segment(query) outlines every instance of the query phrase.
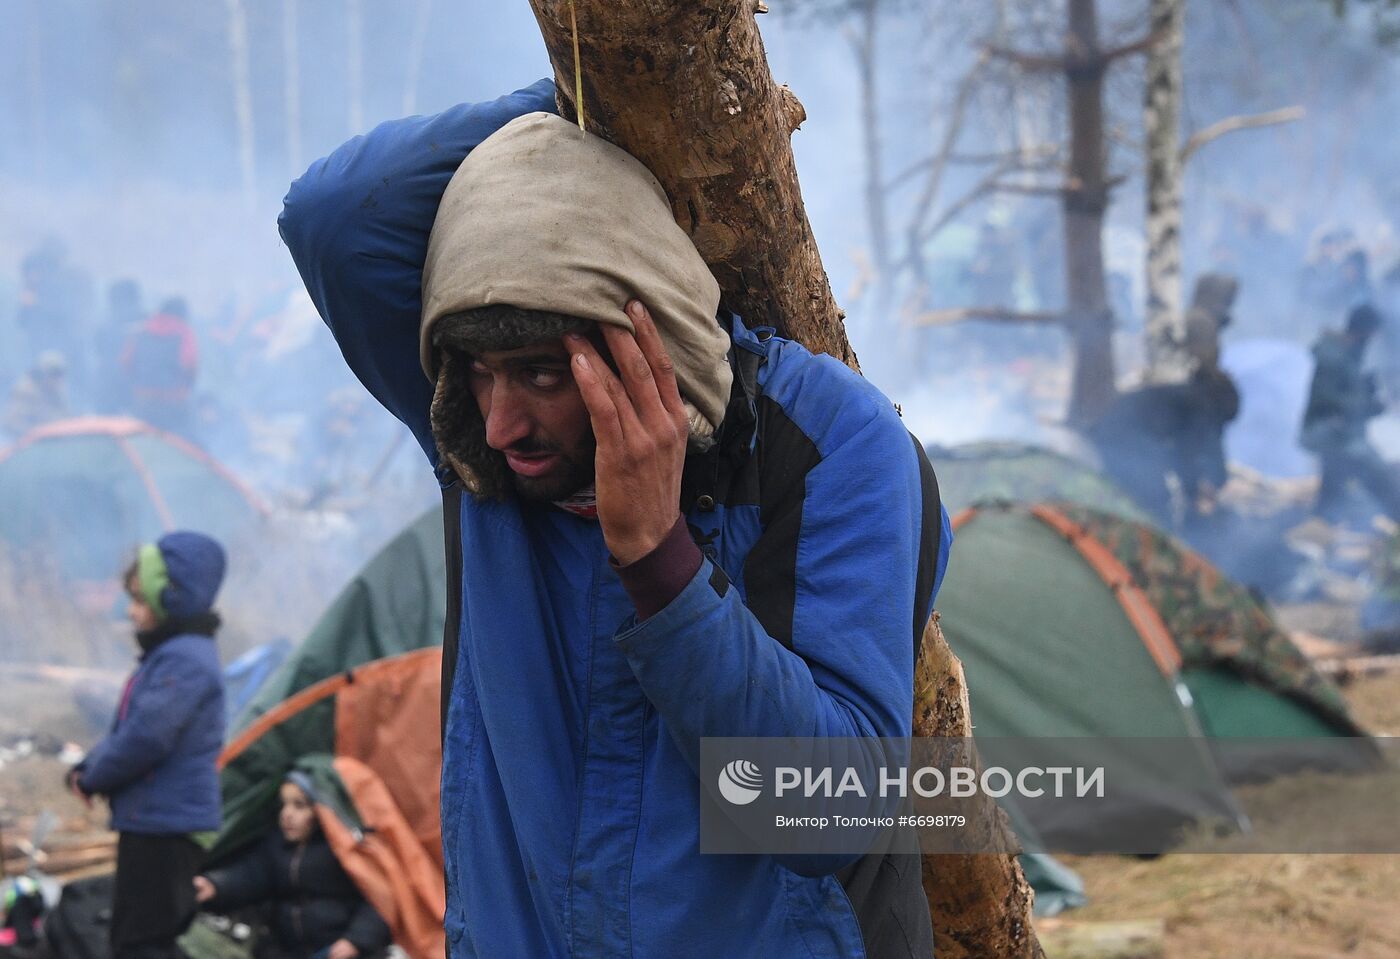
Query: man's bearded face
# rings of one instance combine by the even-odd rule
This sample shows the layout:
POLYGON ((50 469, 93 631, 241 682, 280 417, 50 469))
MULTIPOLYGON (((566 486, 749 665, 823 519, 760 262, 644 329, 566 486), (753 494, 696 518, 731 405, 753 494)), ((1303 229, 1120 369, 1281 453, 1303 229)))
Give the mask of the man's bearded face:
POLYGON ((559 338, 509 350, 483 351, 472 356, 468 367, 471 389, 485 424, 487 444, 504 455, 518 494, 524 499, 544 501, 562 500, 584 488, 594 479, 596 445, 589 415, 570 368, 570 355, 559 338))

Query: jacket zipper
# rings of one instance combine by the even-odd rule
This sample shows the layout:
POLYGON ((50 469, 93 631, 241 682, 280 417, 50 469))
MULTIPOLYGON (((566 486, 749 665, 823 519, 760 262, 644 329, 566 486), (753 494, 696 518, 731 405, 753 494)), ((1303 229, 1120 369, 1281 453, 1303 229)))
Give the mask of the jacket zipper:
POLYGON ((292 915, 298 941, 305 943, 306 939, 304 929, 303 916, 304 898, 299 883, 299 872, 302 859, 306 847, 304 842, 299 844, 294 852, 290 863, 289 872, 293 887, 297 892, 297 902, 292 908, 292 915))

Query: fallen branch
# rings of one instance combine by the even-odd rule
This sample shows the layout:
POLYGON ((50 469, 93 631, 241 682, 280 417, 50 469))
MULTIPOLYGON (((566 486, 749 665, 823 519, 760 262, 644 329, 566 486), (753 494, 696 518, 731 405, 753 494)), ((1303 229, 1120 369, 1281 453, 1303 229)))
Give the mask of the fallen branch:
POLYGON ((1037 932, 1048 955, 1057 959, 1161 959, 1165 954, 1165 920, 1123 921, 1102 922, 1055 918, 1036 922, 1037 932))

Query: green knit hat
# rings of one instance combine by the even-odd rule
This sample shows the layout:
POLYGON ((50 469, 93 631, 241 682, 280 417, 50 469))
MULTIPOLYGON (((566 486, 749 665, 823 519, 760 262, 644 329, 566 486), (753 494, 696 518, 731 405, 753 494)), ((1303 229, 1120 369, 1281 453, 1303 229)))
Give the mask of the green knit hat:
POLYGON ((138 552, 137 578, 140 596, 155 614, 158 621, 165 621, 167 614, 161 601, 161 593, 171 583, 165 560, 158 546, 153 543, 141 545, 138 552))

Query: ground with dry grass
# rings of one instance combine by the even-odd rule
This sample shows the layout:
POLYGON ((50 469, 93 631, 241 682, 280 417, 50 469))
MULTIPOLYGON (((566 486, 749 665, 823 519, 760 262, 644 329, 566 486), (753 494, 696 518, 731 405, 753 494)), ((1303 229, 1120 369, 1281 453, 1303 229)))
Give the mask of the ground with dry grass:
MULTIPOLYGON (((1301 854, 1177 854, 1147 861, 1118 857, 1063 857, 1083 878, 1091 905, 1072 914, 1076 920, 1161 919, 1166 923, 1166 959, 1320 959, 1345 956, 1360 959, 1393 959, 1400 954, 1400 854, 1305 855, 1301 854)), ((1400 672, 1354 680, 1345 690, 1357 718, 1369 728, 1400 734, 1400 672)), ((1400 817, 1399 799, 1389 807, 1390 815, 1400 817)))

